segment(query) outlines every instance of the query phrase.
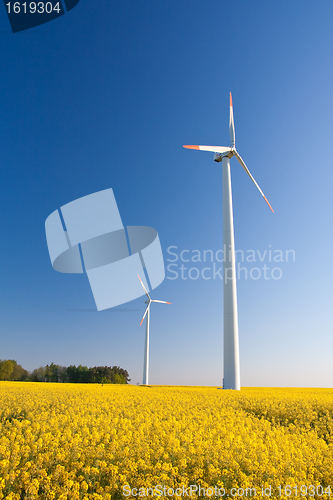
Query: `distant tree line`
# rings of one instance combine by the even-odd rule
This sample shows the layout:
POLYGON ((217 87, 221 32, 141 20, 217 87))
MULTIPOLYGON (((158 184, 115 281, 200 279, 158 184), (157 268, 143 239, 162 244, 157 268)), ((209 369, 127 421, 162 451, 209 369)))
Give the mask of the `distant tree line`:
POLYGON ((77 366, 73 365, 66 367, 54 364, 43 366, 30 372, 26 370, 14 360, 0 360, 0 381, 24 381, 47 382, 72 383, 90 383, 113 384, 127 384, 130 380, 129 375, 127 371, 117 366, 110 367, 106 366, 102 366, 90 368, 81 365, 77 366))
POLYGON ((17 364, 16 360, 0 360, 0 380, 10 380, 15 381, 13 380, 20 381, 27 380, 29 373, 27 370, 23 369, 21 365, 17 364))

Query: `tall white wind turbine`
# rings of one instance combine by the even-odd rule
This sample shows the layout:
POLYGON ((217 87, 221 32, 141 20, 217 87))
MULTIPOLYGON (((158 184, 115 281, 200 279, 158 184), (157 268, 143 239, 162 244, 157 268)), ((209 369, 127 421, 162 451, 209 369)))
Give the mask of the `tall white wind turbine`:
POLYGON ((144 285, 139 275, 138 274, 139 279, 144 290, 148 298, 147 302, 146 300, 147 307, 142 319, 140 325, 141 326, 146 316, 146 328, 145 345, 144 356, 143 379, 143 385, 148 385, 149 373, 149 339, 150 317, 150 307, 152 302, 159 303, 167 304, 171 304, 171 302, 164 301, 158 300, 152 300, 149 295, 149 294, 144 285))
POLYGON ((240 390, 239 336, 238 333, 238 321, 237 300, 236 277, 235 255, 234 232, 231 183, 230 166, 230 159, 235 156, 245 171, 251 179, 272 211, 274 212, 270 204, 259 186, 251 174, 245 163, 237 151, 235 145, 235 133, 232 97, 230 92, 230 111, 229 130, 231 142, 230 147, 191 145, 185 145, 184 148, 214 152, 214 161, 218 162, 222 162, 222 181, 223 203, 223 226, 224 270, 223 274, 224 290, 224 374, 223 389, 229 389, 240 390))

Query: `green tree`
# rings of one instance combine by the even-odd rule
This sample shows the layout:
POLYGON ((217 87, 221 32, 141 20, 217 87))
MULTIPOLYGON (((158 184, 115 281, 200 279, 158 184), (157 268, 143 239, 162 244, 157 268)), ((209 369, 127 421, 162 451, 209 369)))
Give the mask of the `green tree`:
POLYGON ((17 381, 23 381, 28 379, 28 372, 20 365, 15 362, 12 373, 11 372, 10 380, 17 381))
POLYGON ((58 382, 60 382, 65 383, 69 381, 69 379, 67 373, 67 368, 63 366, 58 366, 58 382))
POLYGON ((0 363, 0 380, 10 380, 10 378, 14 368, 14 363, 10 360, 1 360, 0 363))
POLYGON ((124 375, 117 373, 116 373, 113 378, 114 382, 114 384, 126 384, 126 381, 124 375))
POLYGON ((37 369, 34 369, 32 373, 30 374, 29 378, 31 381, 42 382, 46 382, 46 374, 45 367, 42 366, 37 369))
POLYGON ((68 382, 73 383, 86 383, 91 382, 91 377, 90 370, 85 366, 80 365, 77 367, 74 365, 70 365, 66 370, 67 375, 68 379, 68 382))

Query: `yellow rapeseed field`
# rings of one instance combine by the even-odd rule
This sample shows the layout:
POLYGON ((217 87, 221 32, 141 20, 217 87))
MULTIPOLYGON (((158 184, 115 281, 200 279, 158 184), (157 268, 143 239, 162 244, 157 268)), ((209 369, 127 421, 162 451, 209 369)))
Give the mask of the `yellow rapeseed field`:
POLYGON ((0 499, 16 500, 33 499, 78 500, 134 498, 153 494, 173 498, 173 490, 178 497, 226 497, 315 498, 333 498, 333 389, 273 389, 247 388, 238 392, 196 387, 141 387, 125 385, 90 385, 12 382, 0 382, 1 431, 0 436, 0 499))

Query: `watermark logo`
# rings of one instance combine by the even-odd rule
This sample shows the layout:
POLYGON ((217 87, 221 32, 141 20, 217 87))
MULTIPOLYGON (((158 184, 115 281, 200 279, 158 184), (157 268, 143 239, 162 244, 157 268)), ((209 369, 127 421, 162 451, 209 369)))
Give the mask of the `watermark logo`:
MULTIPOLYGON (((193 496, 198 497, 218 498, 219 497, 257 497, 257 492, 256 488, 231 488, 229 491, 222 487, 215 486, 207 487, 202 487, 201 485, 193 485, 174 488, 163 485, 157 485, 153 487, 132 488, 128 485, 123 485, 123 495, 125 498, 138 497, 181 497, 186 497, 193 498, 193 496)), ((269 494, 262 487, 261 496, 271 496, 271 486, 269 489, 269 494)))
MULTIPOLYGON (((166 266, 167 272, 166 278, 170 280, 196 280, 200 279, 207 280, 224 280, 225 283, 234 278, 231 264, 232 258, 231 250, 224 245, 224 248, 216 251, 211 250, 185 249, 180 250, 177 246, 169 246, 167 249, 168 258, 165 260, 170 263, 166 266)), ((296 255, 294 250, 287 250, 273 249, 270 244, 265 250, 235 250, 235 271, 237 279, 251 279, 256 281, 260 279, 269 280, 279 280, 283 277, 282 264, 294 263, 296 259, 296 255)))
POLYGON ((52 266, 56 271, 64 273, 86 273, 88 278, 98 311, 103 310, 120 305, 145 295, 137 275, 141 276, 147 290, 152 290, 162 283, 165 277, 165 271, 162 250, 156 229, 144 226, 124 226, 117 205, 112 188, 88 195, 68 203, 49 215, 45 222, 46 238, 52 266))
POLYGON ((35 27, 53 20, 61 16, 75 7, 79 2, 79 0, 59 0, 27 1, 3 0, 13 33, 19 32, 25 30, 35 27))

